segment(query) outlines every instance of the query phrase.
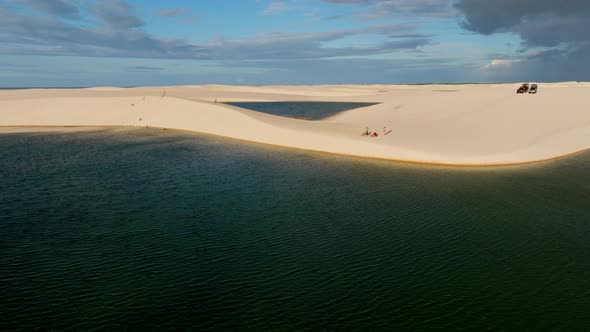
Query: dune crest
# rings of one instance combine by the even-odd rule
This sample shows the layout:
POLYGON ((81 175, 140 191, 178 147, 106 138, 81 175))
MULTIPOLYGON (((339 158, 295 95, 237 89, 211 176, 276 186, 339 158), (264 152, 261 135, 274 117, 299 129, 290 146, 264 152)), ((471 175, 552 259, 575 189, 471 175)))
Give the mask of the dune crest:
POLYGON ((538 95, 519 95, 515 93, 518 84, 462 85, 382 85, 244 87, 205 86, 155 87, 116 89, 105 88, 45 90, 0 90, 0 127, 28 126, 116 126, 153 127, 186 130, 287 147, 364 157, 427 163, 461 165, 496 165, 526 163, 550 159, 578 152, 590 148, 590 85, 586 83, 568 82, 539 85, 538 95), (331 101, 380 103, 375 105, 341 113, 322 121, 306 121, 265 114, 226 105, 220 102, 241 100, 262 101, 331 101), (380 136, 372 137, 360 135, 367 128, 380 136))

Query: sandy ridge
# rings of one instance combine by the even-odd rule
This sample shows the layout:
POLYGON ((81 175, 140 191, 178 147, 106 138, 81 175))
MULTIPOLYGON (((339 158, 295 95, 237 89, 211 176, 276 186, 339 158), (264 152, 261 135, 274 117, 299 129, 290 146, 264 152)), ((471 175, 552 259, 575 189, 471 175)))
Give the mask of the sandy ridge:
POLYGON ((361 86, 280 86, 268 87, 204 86, 120 88, 0 90, 0 126, 122 126, 171 128, 198 132, 287 147, 364 157, 439 164, 468 165, 496 165, 526 163, 560 157, 590 148, 590 83, 566 82, 551 84, 541 84, 539 95, 515 95, 516 84, 392 86, 379 85, 361 86), (214 102, 223 101, 261 100, 268 101, 342 101, 375 102, 380 104, 346 112, 321 121, 298 120, 254 112, 214 102), (361 132, 366 127, 381 134, 378 138, 361 137, 361 132), (384 136, 383 127, 393 132, 384 136))

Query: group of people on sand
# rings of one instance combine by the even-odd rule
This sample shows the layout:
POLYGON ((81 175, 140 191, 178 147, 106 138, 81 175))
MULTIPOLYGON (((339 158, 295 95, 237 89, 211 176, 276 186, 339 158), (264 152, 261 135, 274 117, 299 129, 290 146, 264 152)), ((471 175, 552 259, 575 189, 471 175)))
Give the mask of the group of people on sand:
MULTIPOLYGON (((372 131, 369 130, 369 127, 366 127, 365 131, 363 131, 362 136, 374 137, 378 137, 380 135, 376 132, 372 131)), ((384 136, 392 132, 392 130, 388 130, 387 127, 383 127, 382 131, 382 135, 384 135, 384 136)))

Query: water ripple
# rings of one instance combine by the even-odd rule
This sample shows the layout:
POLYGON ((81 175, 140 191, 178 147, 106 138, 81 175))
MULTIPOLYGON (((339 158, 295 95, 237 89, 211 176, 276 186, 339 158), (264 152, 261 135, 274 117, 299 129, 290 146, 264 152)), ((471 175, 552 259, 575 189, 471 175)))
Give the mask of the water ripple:
POLYGON ((0 294, 0 331, 61 330, 191 329, 208 330, 405 329, 504 330, 549 329, 585 330, 590 324, 585 314, 590 310, 589 256, 590 212, 586 203, 590 189, 590 174, 585 166, 590 155, 545 166, 484 170, 404 165, 261 146, 206 136, 165 131, 116 129, 76 134, 45 133, 0 135, 0 188, 0 294))

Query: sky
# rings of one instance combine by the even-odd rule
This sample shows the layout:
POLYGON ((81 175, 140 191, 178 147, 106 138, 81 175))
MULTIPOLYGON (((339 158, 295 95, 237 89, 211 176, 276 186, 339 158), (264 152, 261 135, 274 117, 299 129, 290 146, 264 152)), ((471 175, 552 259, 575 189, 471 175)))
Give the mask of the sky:
POLYGON ((298 84, 376 84, 545 81, 590 81, 590 0, 244 0, 0 0, 0 87, 54 87, 219 84, 248 85, 298 84))

